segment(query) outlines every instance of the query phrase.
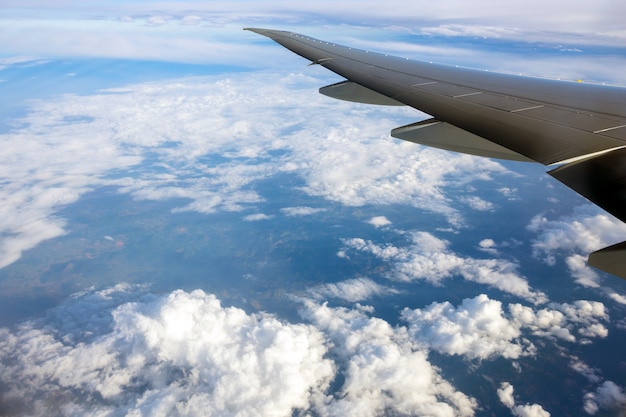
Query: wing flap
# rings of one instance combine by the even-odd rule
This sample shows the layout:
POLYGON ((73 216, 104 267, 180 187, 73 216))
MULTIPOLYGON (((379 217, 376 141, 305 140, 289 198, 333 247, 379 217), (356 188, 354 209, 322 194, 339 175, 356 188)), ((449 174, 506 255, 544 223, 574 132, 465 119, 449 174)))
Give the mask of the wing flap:
POLYGON ((432 119, 429 119, 393 129, 390 135, 396 138, 424 145, 446 150, 486 157, 519 161, 532 162, 532 160, 526 157, 481 137, 447 123, 432 119))

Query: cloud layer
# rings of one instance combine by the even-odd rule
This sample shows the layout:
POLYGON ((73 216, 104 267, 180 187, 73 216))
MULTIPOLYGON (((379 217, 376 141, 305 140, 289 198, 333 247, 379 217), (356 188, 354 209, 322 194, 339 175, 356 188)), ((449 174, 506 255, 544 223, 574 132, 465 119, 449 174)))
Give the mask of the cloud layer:
MULTIPOLYGON (((482 178, 507 172, 501 165, 489 160, 435 151, 390 139, 387 132, 409 114, 418 119, 421 114, 404 109, 386 109, 348 104, 326 99, 315 93, 315 88, 330 81, 297 74, 285 77, 272 74, 246 74, 229 78, 207 77, 143 84, 105 91, 89 96, 68 95, 35 104, 30 113, 19 121, 19 128, 0 135, 2 147, 0 177, 7 185, 0 190, 2 218, 0 222, 0 267, 16 261, 23 251, 65 232, 65 221, 55 213, 76 201, 86 192, 108 185, 139 199, 180 201, 174 212, 194 211, 202 213, 251 210, 264 200, 255 185, 261 181, 281 175, 293 175, 305 181, 301 191, 349 206, 405 204, 443 215, 455 225, 463 221, 452 199, 444 194, 445 187, 456 177, 482 178)), ((280 214, 291 215, 314 214, 322 209, 306 207, 285 207, 280 214)), ((260 220, 257 214, 246 212, 247 220, 260 220)), ((263 213, 270 217, 280 213, 263 213)))
POLYGON ((459 307, 454 307, 450 302, 434 303, 423 309, 405 309, 402 314, 403 319, 409 323, 409 334, 416 340, 437 351, 450 355, 462 355, 470 359, 484 359, 495 356, 513 359, 537 353, 535 346, 522 336, 522 330, 529 329, 535 336, 550 337, 571 342, 585 342, 590 338, 607 336, 608 331, 604 325, 609 319, 602 303, 580 300, 573 304, 552 304, 550 308, 537 310, 515 303, 508 306, 509 313, 504 312, 500 301, 490 299, 483 294, 471 299, 465 299, 459 307))
MULTIPOLYGON (((540 214, 533 217, 527 229, 537 234, 532 246, 534 255, 542 259, 549 265, 555 265, 557 255, 564 255, 565 263, 577 283, 589 287, 599 287, 601 282, 599 275, 586 264, 586 256, 594 251, 622 241, 626 233, 626 224, 609 215, 602 213, 599 208, 589 205, 574 207, 573 214, 556 219, 549 219, 546 215, 540 214)), ((607 292, 617 301, 620 302, 620 296, 607 288, 607 292)))
POLYGON ((335 309, 307 301, 302 314, 311 324, 286 323, 266 314, 249 314, 237 308, 223 306, 214 296, 198 290, 191 292, 176 291, 166 296, 141 295, 127 285, 109 290, 81 295, 65 304, 60 312, 45 323, 28 322, 14 332, 1 329, 0 356, 4 414, 48 415, 52 413, 78 415, 125 415, 139 413, 176 415, 249 416, 253 415, 290 416, 297 411, 310 411, 329 416, 377 416, 389 412, 415 415, 472 416, 476 402, 453 388, 428 361, 425 352, 416 348, 403 328, 395 329, 385 322, 358 310, 335 309), (340 372, 341 389, 335 393, 327 390, 340 372))
MULTIPOLYGON (((12 12, 4 24, 7 34, 27 34, 17 45, 29 51, 41 47, 35 41, 44 35, 48 35, 67 48, 76 47, 76 52, 89 53, 88 45, 102 45, 105 49, 99 53, 114 50, 113 46, 118 46, 118 53, 140 54, 157 48, 172 55, 186 56, 204 46, 211 45, 223 53, 219 43, 222 38, 220 31, 212 36, 206 34, 207 29, 268 25, 288 25, 323 32, 320 22, 325 26, 336 24, 339 33, 354 33, 365 25, 451 36, 461 36, 530 39, 536 40, 542 36, 554 38, 561 34, 559 41, 571 40, 573 35, 587 35, 586 43, 600 40, 618 42, 625 34, 618 18, 624 11, 624 7, 608 0, 591 5, 581 4, 574 8, 561 0, 548 4, 534 0, 529 2, 513 1, 504 6, 500 3, 488 0, 472 5, 459 1, 436 4, 419 1, 409 7, 397 0, 390 1, 382 9, 379 3, 370 1, 363 2, 347 1, 339 4, 328 1, 312 3, 293 3, 281 1, 222 3, 207 5, 193 1, 166 1, 155 4, 137 1, 114 4, 93 2, 87 6, 82 2, 68 1, 53 4, 32 0, 28 2, 9 2, 4 7, 12 12), (93 36, 94 27, 107 33, 108 45, 93 36), (83 35, 83 39, 73 44, 68 41, 72 35, 83 35), (58 28, 59 23, 64 23, 67 31, 65 36, 58 28), (33 18, 32 9, 40 12, 33 18), (175 44, 182 45, 177 54, 175 44)), ((204 52, 213 55, 208 47, 204 52)))
POLYGON ((313 36, 359 47, 414 58, 502 71, 574 80, 579 79, 626 84, 626 78, 613 70, 624 66, 623 53, 601 50, 607 46, 618 51, 623 47, 626 36, 619 18, 626 12, 623 5, 607 0, 592 4, 578 4, 575 8, 566 2, 514 1, 503 5, 490 0, 470 4, 456 0, 441 5, 420 1, 409 6, 397 0, 386 3, 383 9, 378 2, 337 2, 296 3, 277 1, 202 4, 196 1, 163 1, 156 3, 137 1, 111 3, 66 1, 53 4, 32 0, 26 3, 9 1, 1 18, 0 51, 4 56, 85 57, 192 63, 259 68, 299 65, 303 62, 241 28, 252 26, 301 31, 313 36), (517 55, 501 46, 507 42, 523 45, 517 55), (584 56, 586 49, 600 48, 593 60, 584 56), (464 39, 472 39, 470 46, 464 39))
MULTIPOLYGON (((72 224, 59 213, 88 193, 106 185, 135 199, 165 201, 176 212, 236 212, 242 220, 272 222, 300 216, 318 216, 324 209, 290 201, 287 207, 265 205, 264 181, 287 177, 292 190, 348 207, 403 205, 427 212, 454 230, 465 225, 464 211, 497 212, 498 205, 468 192, 457 194, 460 177, 466 183, 509 175, 505 167, 493 161, 432 150, 390 139, 389 129, 425 116, 412 110, 379 108, 332 101, 314 93, 319 86, 338 81, 318 67, 304 69, 302 60, 240 27, 273 25, 365 48, 492 69, 546 75, 626 81, 614 68, 623 68, 623 6, 609 1, 574 7, 563 2, 463 3, 412 4, 417 16, 403 3, 341 2, 292 3, 243 1, 235 3, 159 2, 158 7, 144 3, 7 1, 0 26, 0 71, 35 64, 48 68, 38 57, 99 57, 195 63, 280 70, 138 84, 85 96, 67 95, 29 104, 28 113, 0 135, 0 269, 16 262, 30 248, 68 232, 72 224), (477 41, 467 50, 449 42, 449 38, 481 39, 500 51, 489 51, 477 41), (540 56, 538 61, 509 51, 521 42, 540 56)), ((624 388, 603 379, 601 371, 567 354, 569 345, 590 343, 609 334, 609 307, 591 299, 549 304, 547 294, 530 286, 515 261, 465 255, 433 231, 398 232, 392 243, 378 237, 393 224, 387 217, 366 213, 376 234, 342 240, 341 257, 369 256, 387 265, 387 286, 361 276, 300 290, 302 322, 289 322, 272 315, 223 306, 214 295, 199 291, 155 295, 129 285, 76 295, 45 318, 0 331, 0 414, 118 415, 156 413, 172 415, 368 416, 389 415, 470 416, 481 412, 482 401, 458 390, 430 360, 428 355, 456 356, 476 364, 498 358, 520 362, 556 345, 574 370, 590 380, 580 407, 589 414, 625 406, 624 388), (511 294, 525 303, 505 303, 485 295, 403 309, 397 325, 376 316, 373 306, 332 307, 399 294, 398 288, 425 281, 438 286, 457 277, 511 294)), ((623 225, 589 208, 578 208, 571 216, 554 219, 543 213, 530 221, 535 256, 550 265, 563 261, 574 278, 583 285, 600 287, 600 276, 585 266, 582 254, 626 235, 623 225)), ((514 416, 547 416, 547 410, 514 397, 511 383, 496 381, 498 399, 514 416)), ((477 244, 485 257, 506 252, 505 245, 486 238, 477 244)), ((602 288, 613 301, 626 304, 623 294, 602 288)), ((517 188, 503 187, 500 193, 517 198, 517 188)), ((626 329, 623 319, 615 328, 626 329)))
POLYGON ((479 259, 458 255, 448 248, 449 242, 438 238, 429 232, 412 232, 407 235, 408 244, 404 247, 400 247, 389 244, 381 245, 360 238, 344 239, 345 248, 344 253, 351 251, 369 253, 382 260, 390 263, 392 270, 388 277, 393 280, 404 281, 412 281, 423 280, 440 286, 444 280, 459 276, 466 280, 488 285, 505 292, 513 294, 536 303, 541 303, 547 300, 545 294, 531 289, 526 279, 516 272, 517 265, 505 260, 495 259, 479 259))
MULTIPOLYGON (((428 359, 431 349, 445 355, 461 355, 469 360, 502 357, 510 359, 539 355, 538 348, 526 338, 549 338, 568 342, 604 336, 598 329, 607 318, 601 304, 584 301, 559 305, 537 311, 511 303, 507 313, 500 302, 483 295, 464 300, 459 306, 436 302, 422 309, 405 309, 401 318, 406 325, 394 326, 373 314, 373 308, 357 305, 353 308, 337 307, 300 297, 302 323, 287 322, 267 313, 248 313, 238 308, 224 306, 214 295, 198 290, 187 292, 179 290, 163 295, 153 295, 144 288, 121 284, 113 288, 76 294, 41 320, 27 322, 14 329, 0 328, 0 391, 4 415, 131 415, 137 413, 180 415, 236 416, 273 415, 379 416, 393 414, 424 416, 473 416, 481 403, 456 389, 428 359), (551 331, 557 323, 567 334, 551 331)), ((585 396, 585 408, 589 414, 600 408, 610 409, 624 402, 623 388, 607 380, 585 396)), ((518 416, 543 416, 540 405, 515 405, 511 384, 503 383, 498 393, 500 400, 518 416)))

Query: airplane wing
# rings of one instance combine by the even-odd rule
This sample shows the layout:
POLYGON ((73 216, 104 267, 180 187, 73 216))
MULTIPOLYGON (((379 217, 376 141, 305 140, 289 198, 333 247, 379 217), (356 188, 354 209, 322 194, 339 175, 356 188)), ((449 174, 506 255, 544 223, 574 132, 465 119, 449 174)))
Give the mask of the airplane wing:
MULTIPOLYGON (((626 223, 626 88, 516 76, 440 65, 401 58, 343 46, 287 31, 247 28, 252 31, 270 38, 293 52, 342 76, 346 81, 320 88, 320 93, 334 98, 364 103, 386 105, 407 105, 429 114, 433 118, 391 130, 393 137, 448 150, 495 158, 536 162, 557 167, 547 173, 626 223)), ((626 241, 595 252, 589 256, 589 264, 626 279, 626 241)))

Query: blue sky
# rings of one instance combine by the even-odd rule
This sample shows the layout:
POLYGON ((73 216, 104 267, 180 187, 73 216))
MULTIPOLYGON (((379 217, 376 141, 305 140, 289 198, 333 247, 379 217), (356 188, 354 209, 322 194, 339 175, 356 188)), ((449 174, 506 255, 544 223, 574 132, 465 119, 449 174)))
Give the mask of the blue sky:
MULTIPOLYGON (((462 49, 422 48, 414 42, 396 41, 411 34, 435 36, 481 38, 505 41, 522 41, 546 47, 578 48, 596 46, 622 48, 625 34, 620 19, 624 6, 612 1, 573 5, 567 2, 476 2, 445 1, 434 4, 430 2, 413 2, 410 6, 398 1, 385 2, 384 6, 377 2, 317 2, 313 4, 300 4, 292 2, 264 2, 240 1, 224 3, 183 1, 169 2, 131 2, 103 2, 15 2, 5 2, 2 7, 1 54, 5 56, 86 57, 126 58, 165 61, 220 64, 238 64, 259 68, 273 67, 279 61, 283 66, 288 58, 274 48, 259 48, 258 42, 251 41, 251 34, 238 31, 245 26, 268 26, 306 32, 312 36, 321 37, 328 33, 338 42, 349 42, 358 46, 383 46, 386 51, 409 51, 413 54, 430 52, 433 59, 462 49)), ((462 59, 463 55, 455 54, 453 59, 462 59)))
MULTIPOLYGON (((380 277, 352 276, 305 287, 288 297, 301 308, 299 323, 261 311, 253 313, 225 305, 205 290, 153 294, 143 286, 120 283, 108 289, 88 289, 67 299, 38 319, 0 330, 1 379, 11 382, 6 399, 32 399, 35 414, 45 415, 45 403, 36 401, 61 390, 83 393, 57 405, 67 415, 116 415, 174 409, 180 414, 291 415, 291 409, 313 409, 321 415, 382 415, 386 411, 423 415, 480 415, 483 398, 474 398, 455 387, 429 359, 429 351, 476 366, 500 359, 518 374, 522 361, 557 349, 562 365, 585 381, 576 396, 580 413, 613 412, 626 403, 624 374, 614 369, 597 369, 575 353, 626 329, 624 286, 584 265, 588 252, 625 239, 626 226, 564 188, 556 190, 541 166, 507 163, 438 151, 390 139, 389 130, 427 116, 412 109, 375 107, 335 101, 317 94, 315 89, 340 79, 242 27, 253 26, 293 30, 323 39, 412 58, 533 76, 626 84, 625 4, 613 1, 575 4, 566 1, 480 2, 332 1, 309 2, 91 1, 6 1, 0 7, 0 92, 3 96, 0 133, 0 269, 13 273, 28 269, 32 249, 74 234, 69 207, 105 187, 133 201, 161 202, 168 215, 232 213, 244 227, 321 218, 337 206, 349 212, 380 210, 371 216, 353 215, 360 228, 342 231, 330 249, 336 262, 381 264, 386 272, 380 277), (454 301, 434 300, 425 306, 401 306, 394 312, 397 325, 376 315, 372 299, 398 296, 410 285, 459 288, 481 289, 454 301), (288 176, 296 177, 293 192, 308 196, 305 203, 273 208, 259 184, 288 176), (472 219, 506 219, 511 205, 526 207, 529 217, 517 219, 520 236, 501 238, 497 230, 472 228, 472 219), (326 396, 341 370, 345 382, 341 395, 326 396), (523 205, 535 188, 542 201, 535 207, 523 205), (572 286, 572 294, 552 291, 562 281, 572 286), (533 274, 537 270, 555 275, 554 282, 533 274), (419 214, 413 224, 406 219, 407 209, 419 214)), ((512 416, 543 417, 550 411, 526 398, 529 390, 505 380, 496 382, 491 396, 512 416)), ((111 232, 99 238, 97 245, 124 246, 124 237, 111 232)))

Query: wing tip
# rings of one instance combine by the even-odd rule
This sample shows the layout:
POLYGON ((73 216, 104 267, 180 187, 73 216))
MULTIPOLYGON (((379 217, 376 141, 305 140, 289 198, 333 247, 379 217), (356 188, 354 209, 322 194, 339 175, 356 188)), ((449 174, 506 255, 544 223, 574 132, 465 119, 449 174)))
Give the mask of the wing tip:
POLYGON ((244 27, 243 30, 250 31, 258 34, 272 39, 281 34, 288 33, 290 33, 284 31, 272 29, 259 28, 251 27, 244 27))

